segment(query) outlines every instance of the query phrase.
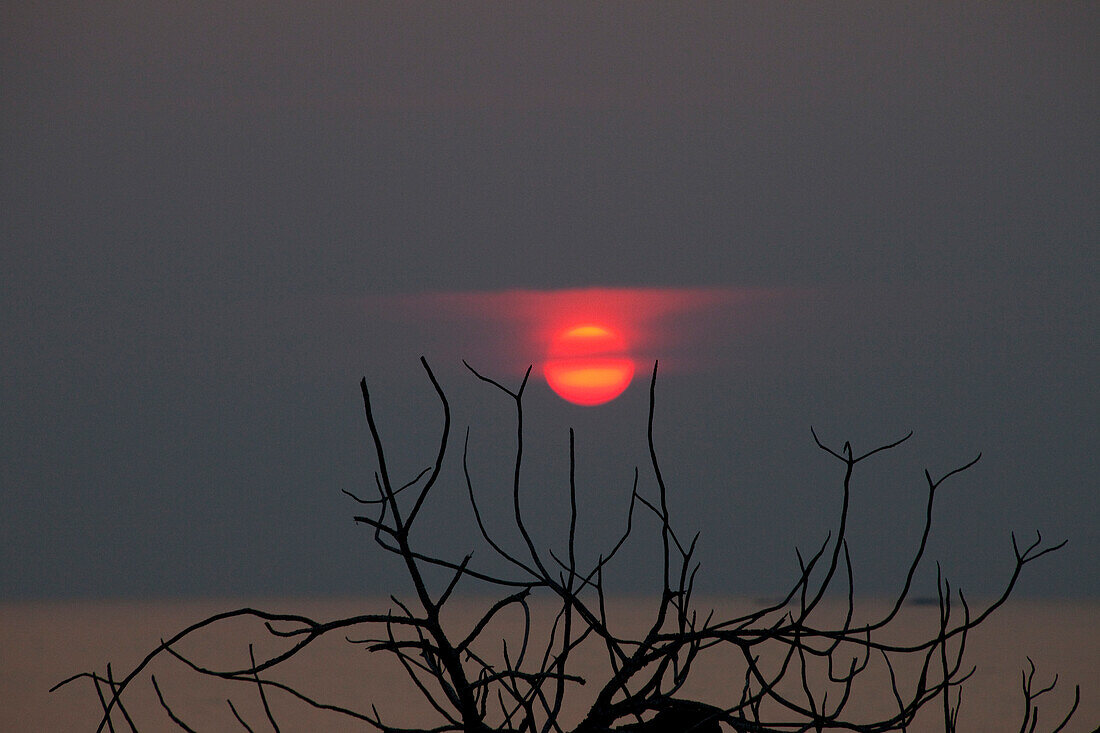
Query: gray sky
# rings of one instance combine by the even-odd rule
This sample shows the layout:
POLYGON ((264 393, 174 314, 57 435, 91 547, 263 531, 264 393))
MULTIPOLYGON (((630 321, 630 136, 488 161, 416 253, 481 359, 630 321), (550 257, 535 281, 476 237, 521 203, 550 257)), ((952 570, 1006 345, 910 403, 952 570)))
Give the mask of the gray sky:
MULTIPOLYGON (((601 288, 722 291, 729 300, 661 318, 652 351, 671 366, 658 383, 657 438, 678 527, 701 532, 702 588, 741 594, 775 594, 795 575, 794 547, 813 548, 835 524, 842 466, 812 446, 810 424, 830 444, 870 448, 915 430, 914 439, 857 475, 851 533, 857 586, 868 594, 893 590, 921 526, 924 467, 939 475, 983 452, 982 462, 943 491, 931 552, 954 581, 976 594, 992 592, 1011 570, 1010 531, 1071 542, 1023 579, 1023 594, 1096 597, 1100 592, 1100 534, 1096 528, 1098 147, 1100 6, 1094 3, 593 4, 6 3, 0 13, 0 493, 0 597, 402 592, 400 569, 377 553, 340 488, 369 493, 373 471, 356 381, 369 378, 397 471, 408 479, 430 461, 440 413, 415 359, 428 355, 455 403, 456 435, 471 423, 474 468, 493 524, 508 538, 508 516, 499 503, 511 450, 508 402, 461 370, 462 357, 515 384, 524 363, 540 361, 539 344, 510 310, 492 311, 506 290, 531 303, 561 290, 601 288)), ((644 459, 645 393, 643 378, 605 408, 573 408, 536 380, 530 388, 528 501, 545 544, 561 541, 566 427, 577 427, 586 549, 593 558, 623 518, 634 464, 644 459)), ((475 546, 455 461, 424 520, 423 541, 459 553, 475 546)), ((641 526, 634 561, 617 569, 623 588, 653 588, 651 536, 641 526)))

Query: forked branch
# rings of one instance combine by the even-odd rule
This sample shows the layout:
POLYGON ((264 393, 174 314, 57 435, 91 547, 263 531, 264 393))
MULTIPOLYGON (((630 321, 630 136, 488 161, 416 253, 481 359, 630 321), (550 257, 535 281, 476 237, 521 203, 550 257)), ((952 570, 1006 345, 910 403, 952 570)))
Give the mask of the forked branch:
MULTIPOLYGON (((58 683, 54 689, 87 677, 98 695, 102 713, 96 730, 139 729, 122 701, 154 659, 167 655, 200 675, 248 685, 260 699, 267 728, 280 729, 269 696, 284 695, 310 707, 359 721, 367 729, 395 733, 506 731, 529 733, 582 733, 682 731, 714 733, 727 726, 737 731, 774 732, 841 730, 869 733, 906 730, 924 708, 939 713, 945 732, 957 729, 963 685, 975 671, 964 660, 968 636, 1009 598, 1026 566, 1066 544, 1044 545, 1041 535, 1023 549, 1012 534, 1014 565, 995 601, 975 611, 937 570, 938 624, 926 638, 905 644, 883 640, 907 600, 928 546, 937 494, 944 482, 972 467, 981 456, 934 479, 926 469, 927 499, 921 533, 896 596, 881 619, 855 623, 855 588, 847 527, 857 465, 903 444, 912 434, 858 454, 847 441, 839 450, 828 446, 811 427, 816 446, 844 464, 836 528, 807 559, 797 549, 798 571, 783 599, 740 616, 722 617, 694 603, 698 533, 686 541, 673 525, 672 495, 659 461, 655 435, 657 363, 650 377, 646 441, 655 494, 641 491, 636 467, 623 530, 594 562, 582 564, 577 528, 590 518, 578 496, 574 431, 569 429, 568 530, 557 550, 537 544, 524 511, 524 396, 531 368, 514 390, 466 365, 476 378, 507 397, 516 411, 509 512, 520 539, 518 549, 494 535, 481 509, 469 467, 469 427, 463 442, 463 477, 475 524, 485 545, 505 563, 503 572, 475 565, 472 550, 459 558, 442 557, 414 528, 440 481, 450 439, 452 416, 447 396, 425 359, 420 361, 443 411, 439 443, 431 464, 398 487, 393 478, 365 379, 359 384, 376 464, 374 499, 343 491, 372 515, 355 515, 354 521, 369 528, 379 548, 400 558, 413 587, 413 600, 393 599, 391 611, 325 621, 246 608, 215 614, 164 640, 117 682, 109 664, 105 674, 84 672, 58 683), (349 643, 394 658, 437 721, 432 728, 401 728, 385 721, 374 704, 364 711, 317 700, 272 675, 331 632, 340 632, 349 643), (636 506, 656 520, 661 549, 660 594, 650 622, 636 635, 614 631, 605 593, 605 576, 634 532, 636 506), (257 619, 281 650, 259 659, 248 643, 248 661, 234 668, 218 668, 183 654, 180 641, 240 617, 257 619), (730 677, 742 680, 723 700, 697 701, 682 697, 700 657, 726 650, 739 660, 730 677), (473 624, 458 628, 444 624, 442 611, 465 580, 496 595, 473 624), (869 683, 873 659, 889 672, 889 687, 879 692, 894 701, 893 713, 870 717, 850 705, 857 689, 869 683), (590 644, 601 646, 608 665, 603 679, 587 679, 576 670, 577 650, 590 644), (561 719, 572 690, 584 684, 595 686, 594 699, 579 722, 561 719), (536 593, 551 600, 556 611, 549 629, 540 636, 532 626, 531 600, 536 593), (501 613, 523 612, 522 632, 502 639, 488 633, 501 613), (822 600, 835 591, 847 600, 842 622, 819 622, 822 600), (426 567, 447 568, 450 577, 434 588, 425 573, 426 567), (914 678, 897 674, 904 665, 918 669, 914 678)), ((1058 677, 1041 686, 1029 658, 1030 672, 1022 675, 1023 709, 1021 733, 1035 733, 1039 720, 1037 701, 1053 689, 1058 677)), ((149 676, 161 710, 176 729, 193 730, 171 706, 156 678, 149 676)), ((1053 731, 1063 731, 1079 706, 1079 687, 1072 707, 1053 731)), ((229 699, 231 716, 246 730, 253 730, 229 699)))

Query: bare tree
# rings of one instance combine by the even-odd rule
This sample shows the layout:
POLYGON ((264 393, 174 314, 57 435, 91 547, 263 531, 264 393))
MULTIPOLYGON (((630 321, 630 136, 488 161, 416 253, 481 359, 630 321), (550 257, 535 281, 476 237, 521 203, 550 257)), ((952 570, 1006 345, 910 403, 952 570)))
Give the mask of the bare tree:
MULTIPOLYGON (((648 423, 649 468, 657 485, 655 497, 639 492, 637 468, 622 531, 593 563, 582 565, 577 556, 578 509, 573 430, 569 434, 569 529, 560 552, 537 545, 523 510, 524 395, 531 369, 514 390, 467 367, 514 404, 516 420, 511 505, 518 548, 495 536, 483 519, 469 469, 469 429, 462 456, 466 487, 477 529, 504 571, 474 567, 470 553, 459 559, 436 555, 413 530, 441 475, 452 429, 448 399, 426 360, 420 360, 442 407, 443 419, 435 461, 411 480, 399 485, 391 474, 365 379, 360 386, 377 466, 374 497, 349 496, 369 510, 354 519, 371 530, 377 546, 401 559, 416 596, 406 602, 393 596, 394 610, 321 622, 304 616, 242 608, 207 617, 163 641, 126 675, 117 680, 111 670, 76 674, 53 688, 87 677, 93 684, 103 708, 98 730, 112 729, 117 722, 138 730, 123 703, 123 696, 157 656, 170 655, 199 674, 254 685, 269 726, 280 729, 267 700, 275 692, 362 722, 368 730, 405 731, 384 721, 375 707, 361 711, 319 701, 269 675, 321 637, 355 627, 368 629, 367 637, 347 641, 393 656, 437 717, 436 725, 415 731, 467 731, 564 732, 563 702, 575 685, 595 684, 595 698, 572 733, 623 731, 770 731, 905 731, 922 708, 941 709, 944 731, 956 731, 962 686, 974 671, 963 662, 967 636, 1010 597, 1025 566, 1066 544, 1044 545, 1040 536, 1023 548, 1011 537, 1015 563, 997 599, 977 610, 937 572, 938 623, 928 638, 906 644, 888 640, 885 633, 905 606, 928 545, 937 490, 944 482, 974 465, 980 457, 937 478, 926 471, 927 503, 923 528, 897 595, 880 618, 857 622, 847 534, 852 477, 858 465, 903 443, 909 436, 858 454, 848 442, 836 450, 812 434, 817 446, 844 466, 837 528, 809 558, 797 553, 800 571, 783 599, 734 618, 701 613, 693 599, 697 534, 688 540, 676 531, 653 436, 657 366, 650 381, 648 423), (645 633, 627 635, 617 631, 609 615, 604 573, 632 534, 636 512, 650 513, 659 527, 661 594, 645 633), (236 669, 215 669, 179 652, 180 641, 203 629, 241 616, 262 620, 268 634, 283 643, 280 652, 258 660, 249 644, 249 662, 236 669), (722 702, 692 700, 684 688, 702 654, 727 653, 739 660, 744 680, 722 702), (441 612, 463 582, 494 590, 497 600, 467 629, 446 626, 441 612), (851 701, 868 668, 885 664, 891 684, 879 693, 895 701, 892 713, 868 717, 851 701), (582 679, 571 662, 581 645, 601 646, 610 670, 605 680, 582 679), (518 640, 492 638, 491 623, 507 609, 519 609, 526 621, 518 640), (532 630, 531 600, 536 593, 552 600, 557 613, 541 636, 532 630), (840 624, 820 621, 823 598, 840 583, 847 609, 840 624), (450 579, 436 587, 428 579, 442 569, 450 579), (896 671, 903 667, 917 670, 907 678, 896 671)), ((1036 730, 1036 700, 1054 686, 1037 687, 1034 666, 1023 679, 1024 707, 1021 731, 1036 730)), ((193 730, 170 706, 154 676, 150 682, 167 717, 181 730, 193 730)), ((1079 687, 1072 707, 1053 731, 1063 730, 1078 707, 1079 687)), ((231 712, 244 729, 252 729, 230 701, 231 712)))

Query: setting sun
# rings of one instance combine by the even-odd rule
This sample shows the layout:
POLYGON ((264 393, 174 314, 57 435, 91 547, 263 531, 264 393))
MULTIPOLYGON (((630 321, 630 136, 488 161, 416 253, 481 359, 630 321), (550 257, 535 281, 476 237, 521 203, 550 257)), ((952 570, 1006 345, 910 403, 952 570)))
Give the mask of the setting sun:
POLYGON ((603 404, 618 397, 631 382, 635 368, 633 360, 626 355, 626 343, 620 336, 606 327, 593 324, 584 324, 569 328, 557 335, 550 344, 549 357, 543 368, 546 381, 556 394, 572 403, 588 406, 603 404))

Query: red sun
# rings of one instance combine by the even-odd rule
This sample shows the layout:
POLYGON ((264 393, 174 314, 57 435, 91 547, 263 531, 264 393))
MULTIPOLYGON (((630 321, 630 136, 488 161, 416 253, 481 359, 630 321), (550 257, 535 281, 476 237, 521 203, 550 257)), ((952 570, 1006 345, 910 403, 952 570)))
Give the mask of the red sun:
POLYGON ((543 371, 548 384, 560 397, 575 404, 589 406, 603 404, 618 397, 630 384, 635 370, 634 361, 626 355, 626 343, 620 336, 608 328, 591 323, 571 327, 558 334, 550 343, 549 358, 544 364, 543 371))

